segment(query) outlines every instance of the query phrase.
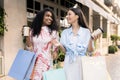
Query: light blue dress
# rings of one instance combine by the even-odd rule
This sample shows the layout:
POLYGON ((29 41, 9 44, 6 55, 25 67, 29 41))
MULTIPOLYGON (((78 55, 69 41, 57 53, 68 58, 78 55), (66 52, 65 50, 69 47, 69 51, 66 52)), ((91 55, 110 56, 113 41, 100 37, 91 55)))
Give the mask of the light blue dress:
POLYGON ((81 56, 85 56, 86 55, 86 51, 88 47, 89 41, 91 37, 91 35, 90 30, 86 28, 80 27, 76 36, 75 37, 72 31, 72 27, 69 28, 64 30, 61 35, 60 42, 65 48, 66 50, 66 52, 64 64, 65 73, 66 71, 67 80, 83 80, 82 77, 82 73, 81 60, 81 56))

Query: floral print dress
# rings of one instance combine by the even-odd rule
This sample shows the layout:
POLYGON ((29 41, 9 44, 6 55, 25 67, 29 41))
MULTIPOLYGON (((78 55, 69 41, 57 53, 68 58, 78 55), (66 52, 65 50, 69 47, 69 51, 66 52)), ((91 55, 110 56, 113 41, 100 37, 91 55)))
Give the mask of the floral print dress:
POLYGON ((56 49, 56 47, 52 45, 51 40, 56 38, 57 40, 58 38, 57 33, 58 32, 54 31, 50 34, 50 30, 47 26, 43 26, 41 29, 41 34, 40 32, 39 36, 35 36, 31 38, 34 46, 34 51, 37 55, 37 59, 35 65, 33 73, 33 80, 42 80, 42 74, 43 72, 48 70, 52 68, 53 64, 52 65, 52 60, 51 51, 55 51, 56 49))

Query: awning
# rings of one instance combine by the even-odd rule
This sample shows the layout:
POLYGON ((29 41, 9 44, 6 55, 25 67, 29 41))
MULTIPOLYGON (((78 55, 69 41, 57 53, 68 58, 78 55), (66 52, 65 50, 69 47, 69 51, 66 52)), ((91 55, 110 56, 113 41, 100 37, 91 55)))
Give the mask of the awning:
POLYGON ((89 0, 75 0, 78 2, 92 9, 97 12, 102 16, 107 19, 111 22, 118 24, 120 23, 119 20, 118 20, 115 18, 110 14, 103 9, 99 6, 94 3, 93 1, 89 0))

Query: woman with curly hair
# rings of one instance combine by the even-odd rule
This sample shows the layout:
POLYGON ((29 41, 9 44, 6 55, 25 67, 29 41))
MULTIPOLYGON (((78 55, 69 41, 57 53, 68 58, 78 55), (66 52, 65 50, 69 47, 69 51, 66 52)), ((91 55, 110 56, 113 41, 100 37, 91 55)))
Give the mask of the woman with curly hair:
POLYGON ((48 70, 52 68, 53 65, 52 64, 53 56, 50 54, 52 54, 56 55, 57 47, 55 47, 55 45, 51 42, 55 39, 58 39, 58 27, 55 16, 52 10, 48 8, 47 8, 43 10, 38 13, 34 19, 31 26, 30 32, 30 36, 29 36, 25 39, 27 40, 26 43, 29 50, 34 51, 37 56, 36 62, 34 67, 32 75, 32 79, 30 80, 42 80, 42 74, 43 72, 48 70))

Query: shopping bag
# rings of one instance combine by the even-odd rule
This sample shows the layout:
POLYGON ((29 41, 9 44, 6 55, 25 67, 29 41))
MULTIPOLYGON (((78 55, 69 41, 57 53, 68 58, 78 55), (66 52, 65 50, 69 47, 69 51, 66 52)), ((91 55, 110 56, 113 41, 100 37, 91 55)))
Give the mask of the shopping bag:
POLYGON ((83 80, 108 80, 108 76, 107 73, 108 75, 107 71, 105 57, 103 56, 91 56, 93 57, 87 56, 83 56, 81 60, 82 60, 83 75, 83 80))
POLYGON ((15 78, 17 80, 30 80, 30 76, 32 72, 32 68, 33 69, 36 57, 35 53, 33 52, 32 52, 25 50, 21 50, 23 49, 19 50, 13 63, 8 74, 8 76, 15 78))
POLYGON ((43 80, 66 80, 66 78, 65 73, 63 68, 60 68, 58 69, 46 71, 43 73, 43 80))

